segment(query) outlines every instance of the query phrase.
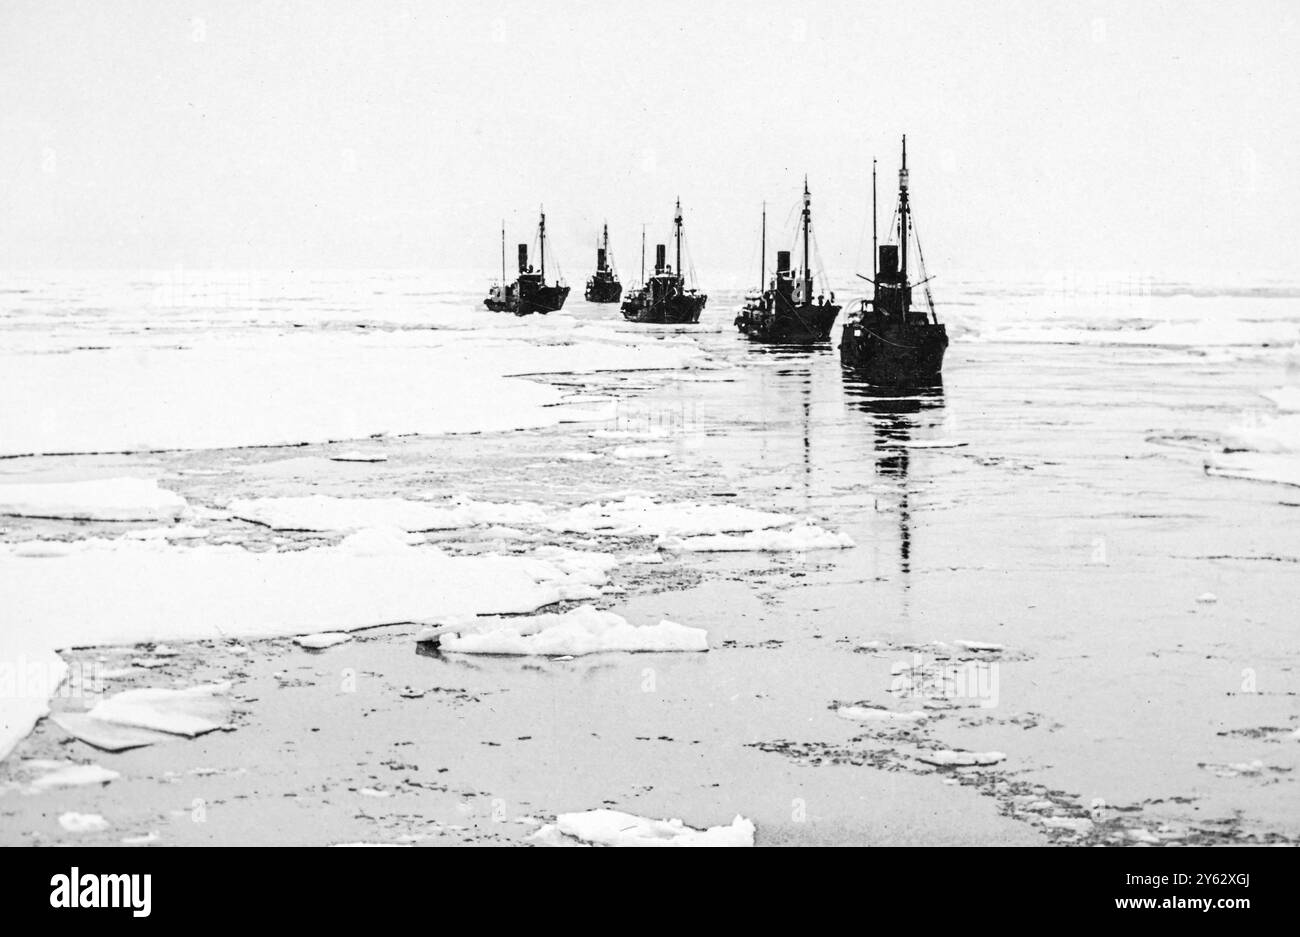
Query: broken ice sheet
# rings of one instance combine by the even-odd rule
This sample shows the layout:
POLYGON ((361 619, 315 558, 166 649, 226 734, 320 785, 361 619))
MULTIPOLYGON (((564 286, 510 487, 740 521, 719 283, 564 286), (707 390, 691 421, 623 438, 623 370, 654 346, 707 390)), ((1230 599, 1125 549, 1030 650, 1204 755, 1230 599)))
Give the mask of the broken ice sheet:
POLYGON ((716 846, 750 847, 754 845, 755 827, 753 822, 739 815, 728 825, 721 825, 702 830, 686 826, 680 819, 654 820, 615 810, 599 809, 590 811, 560 814, 555 823, 543 826, 528 837, 538 843, 553 845, 580 844, 607 846, 673 846, 677 847, 716 846))

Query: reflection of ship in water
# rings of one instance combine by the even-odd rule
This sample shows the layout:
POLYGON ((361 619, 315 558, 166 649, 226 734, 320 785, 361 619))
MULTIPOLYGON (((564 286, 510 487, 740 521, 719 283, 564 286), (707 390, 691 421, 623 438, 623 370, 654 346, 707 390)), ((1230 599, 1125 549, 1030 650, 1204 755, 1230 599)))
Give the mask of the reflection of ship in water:
POLYGON ((853 381, 845 381, 845 389, 848 403, 867 414, 871 420, 874 440, 876 474, 880 482, 897 486, 898 544, 900 571, 906 576, 910 572, 912 537, 912 510, 911 497, 914 485, 910 477, 910 447, 914 430, 922 424, 917 415, 944 406, 942 383, 912 388, 889 388, 853 381))

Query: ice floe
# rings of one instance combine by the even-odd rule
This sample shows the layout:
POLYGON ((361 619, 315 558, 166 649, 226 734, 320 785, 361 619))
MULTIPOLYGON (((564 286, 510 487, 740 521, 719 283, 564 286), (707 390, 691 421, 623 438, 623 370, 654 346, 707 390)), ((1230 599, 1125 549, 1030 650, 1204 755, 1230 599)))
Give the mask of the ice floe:
POLYGON ((445 501, 428 501, 400 498, 375 498, 311 495, 295 497, 236 499, 226 508, 233 516, 280 530, 307 531, 340 531, 390 527, 412 532, 460 529, 483 525, 533 525, 542 523, 546 517, 543 507, 534 504, 481 502, 465 499, 445 501))
POLYGON ((543 826, 529 837, 535 841, 558 845, 567 840, 574 844, 625 847, 643 846, 712 847, 748 847, 754 845, 755 827, 753 822, 739 815, 728 825, 721 825, 702 830, 686 826, 680 819, 654 820, 615 810, 600 809, 583 812, 560 814, 554 824, 543 826))
POLYGON ((843 718, 855 721, 872 723, 904 725, 917 723, 928 720, 931 714, 923 710, 918 710, 901 712, 872 707, 856 706, 841 706, 836 709, 836 714, 843 718))
POLYGON ((707 631, 664 620, 657 625, 634 626, 615 613, 598 610, 590 606, 580 606, 565 613, 449 623, 423 631, 416 640, 437 641, 442 651, 494 655, 580 656, 599 652, 652 652, 707 651, 707 631))
POLYGON ((654 446, 617 446, 609 452, 614 457, 620 459, 658 459, 667 458, 672 455, 672 450, 666 447, 654 446))
POLYGON ((788 515, 762 511, 731 505, 719 505, 690 502, 658 502, 642 497, 629 497, 622 500, 588 504, 566 512, 546 522, 547 528, 560 532, 585 533, 603 533, 621 536, 670 536, 683 537, 759 530, 786 526, 796 520, 788 515))
POLYGON ((73 833, 84 833, 101 832, 109 827, 108 821, 99 814, 86 814, 70 811, 59 815, 58 820, 61 827, 66 831, 73 833))
POLYGON ((352 640, 352 636, 348 634, 339 632, 328 632, 299 636, 293 642, 307 649, 318 650, 326 649, 352 640))
POLYGON ((744 534, 721 534, 687 537, 661 537, 655 543, 659 549, 670 552, 797 552, 855 547, 855 542, 846 534, 829 531, 814 525, 802 524, 786 530, 774 529, 752 531, 744 534))
POLYGON ((108 697, 99 702, 86 714, 89 720, 130 729, 140 729, 192 738, 225 727, 229 722, 232 706, 229 696, 230 683, 224 682, 180 689, 164 688, 144 688, 127 690, 108 697))
POLYGON ((943 749, 944 750, 924 751, 917 755, 918 760, 935 766, 946 767, 986 766, 996 764, 1006 759, 1006 754, 997 751, 983 752, 974 752, 943 749))
POLYGON ((155 480, 123 477, 88 481, 21 484, 0 484, 0 514, 44 518, 108 521, 154 521, 175 520, 185 511, 187 503, 181 496, 159 486, 155 480))
POLYGON ((365 463, 379 463, 388 461, 388 455, 381 451, 349 450, 328 456, 331 461, 340 462, 365 463))
POLYGON ((1214 460, 1206 463, 1205 470, 1207 474, 1229 478, 1294 486, 1300 486, 1300 458, 1293 454, 1284 455, 1263 453, 1234 453, 1229 455, 1216 456, 1214 460))
POLYGON ((40 759, 33 759, 22 762, 19 767, 20 774, 31 778, 23 788, 29 793, 36 793, 57 788, 83 786, 107 783, 120 777, 119 772, 94 764, 79 764, 67 761, 56 761, 40 759))

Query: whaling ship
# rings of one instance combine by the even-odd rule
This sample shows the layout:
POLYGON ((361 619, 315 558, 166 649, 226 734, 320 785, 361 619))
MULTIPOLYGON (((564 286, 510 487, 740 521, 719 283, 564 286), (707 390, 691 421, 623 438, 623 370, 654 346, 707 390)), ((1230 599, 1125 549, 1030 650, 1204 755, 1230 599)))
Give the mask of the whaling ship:
MULTIPOLYGON (((810 194, 805 178, 802 215, 802 268, 798 271, 791 269, 791 251, 781 249, 777 253, 777 269, 766 290, 749 296, 734 325, 752 340, 772 343, 793 344, 809 344, 829 341, 832 328, 841 307, 835 304, 833 292, 828 302, 825 295, 813 296, 813 277, 810 265, 810 245, 811 225, 810 194)), ((763 224, 762 276, 766 277, 765 259, 766 213, 764 209, 763 224)))
POLYGON ((873 297, 861 301, 860 309, 848 318, 843 327, 840 350, 842 365, 870 384, 887 385, 931 385, 939 383, 948 339, 945 326, 938 321, 928 283, 919 237, 915 235, 909 200, 906 140, 904 136, 899 180, 897 243, 877 245, 875 223, 875 173, 873 164, 873 297), (909 280, 909 242, 913 238, 922 279, 914 283, 909 280), (916 286, 923 286, 928 311, 912 308, 912 293, 916 286))
POLYGON ((621 307, 622 316, 631 321, 649 323, 697 323, 708 297, 687 286, 682 270, 682 217, 680 200, 677 200, 675 219, 676 268, 667 265, 665 245, 657 244, 654 272, 641 288, 630 290, 621 307))
POLYGON ((602 245, 597 248, 597 264, 595 274, 586 282, 585 299, 593 303, 614 303, 620 300, 623 288, 612 263, 612 256, 609 251, 608 226, 604 225, 602 236, 602 245))
POLYGON ((514 283, 506 282, 505 245, 505 231, 502 227, 502 274, 500 283, 492 286, 483 304, 490 310, 496 312, 511 312, 520 316, 536 313, 543 314, 561 309, 571 289, 560 280, 548 286, 545 281, 546 241, 544 211, 540 215, 538 231, 539 243, 539 269, 535 270, 528 262, 528 244, 518 244, 518 276, 514 283))

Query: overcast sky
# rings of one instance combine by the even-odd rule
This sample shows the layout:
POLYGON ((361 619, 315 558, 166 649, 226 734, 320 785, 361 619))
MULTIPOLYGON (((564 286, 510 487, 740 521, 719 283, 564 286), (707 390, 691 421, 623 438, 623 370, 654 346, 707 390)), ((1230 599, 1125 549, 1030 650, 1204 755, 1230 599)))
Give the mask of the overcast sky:
POLYGON ((822 255, 833 270, 869 269, 870 162, 879 157, 885 218, 894 195, 899 135, 908 133, 914 208, 931 270, 1295 270, 1300 213, 1300 43, 1293 3, 1160 3, 576 2, 68 2, 5 0, 0 6, 0 267, 441 267, 497 269, 502 217, 511 241, 530 239, 538 203, 545 203, 554 246, 571 282, 585 276, 598 226, 606 218, 624 271, 636 269, 641 222, 664 240, 680 193, 694 262, 706 285, 710 269, 745 269, 756 257, 760 203, 769 201, 773 251, 807 172, 822 255))

